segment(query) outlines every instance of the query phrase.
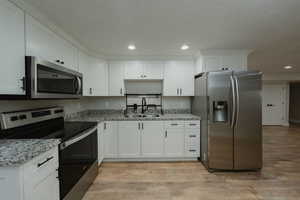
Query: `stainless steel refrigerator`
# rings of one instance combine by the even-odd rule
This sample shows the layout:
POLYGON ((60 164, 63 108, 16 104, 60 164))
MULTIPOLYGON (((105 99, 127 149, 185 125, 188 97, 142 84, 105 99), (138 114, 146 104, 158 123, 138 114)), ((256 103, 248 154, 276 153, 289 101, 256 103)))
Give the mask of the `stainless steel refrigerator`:
POLYGON ((200 74, 195 77, 195 96, 192 103, 192 113, 201 116, 201 161, 209 171, 219 170, 258 170, 262 168, 262 125, 261 100, 262 74, 259 72, 243 71, 239 72, 229 71, 219 71, 217 72, 209 72, 200 74))

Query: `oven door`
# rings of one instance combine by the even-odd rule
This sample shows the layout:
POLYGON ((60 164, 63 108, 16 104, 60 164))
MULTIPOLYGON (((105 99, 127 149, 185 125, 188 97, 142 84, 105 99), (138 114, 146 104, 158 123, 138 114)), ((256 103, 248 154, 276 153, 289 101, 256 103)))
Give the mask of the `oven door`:
POLYGON ((29 80, 31 98, 38 99, 44 98, 45 99, 53 98, 57 99, 62 98, 79 98, 82 94, 82 74, 77 72, 55 64, 44 60, 39 59, 36 57, 27 57, 26 66, 27 73, 27 77, 29 80))
MULTIPOLYGON (((65 142, 60 145, 59 171, 60 187, 60 193, 61 199, 65 199, 64 198, 80 180, 88 170, 98 162, 97 137, 97 127, 94 127, 75 137, 65 142)), ((84 183, 87 184, 92 184, 90 183, 84 183)))

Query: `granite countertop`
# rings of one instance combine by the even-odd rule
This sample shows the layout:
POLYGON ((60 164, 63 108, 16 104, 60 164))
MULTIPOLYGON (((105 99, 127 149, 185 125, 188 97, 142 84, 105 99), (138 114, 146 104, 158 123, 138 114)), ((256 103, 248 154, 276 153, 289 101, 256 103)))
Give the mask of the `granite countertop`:
POLYGON ((202 119, 198 116, 197 116, 190 114, 165 114, 160 116, 162 117, 158 117, 136 118, 129 118, 124 116, 124 114, 103 114, 97 113, 99 114, 91 114, 84 116, 74 117, 67 120, 70 121, 92 121, 100 123, 100 122, 107 121, 158 121, 177 120, 199 120, 202 119))
POLYGON ((0 140, 0 167, 17 167, 29 161, 47 151, 55 147, 60 143, 60 139, 14 139, 12 140, 0 140))

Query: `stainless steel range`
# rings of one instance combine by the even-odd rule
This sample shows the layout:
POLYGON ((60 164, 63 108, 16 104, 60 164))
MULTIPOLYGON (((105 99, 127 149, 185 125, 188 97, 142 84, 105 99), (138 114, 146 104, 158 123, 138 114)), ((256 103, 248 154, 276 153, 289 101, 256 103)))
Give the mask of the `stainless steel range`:
POLYGON ((9 112, 1 113, 1 122, 0 139, 41 139, 58 138, 62 140, 59 149, 59 171, 60 193, 60 199, 67 200, 77 200, 81 199, 90 185, 91 185, 98 173, 97 123, 91 122, 64 122, 64 110, 60 107, 50 107, 52 108, 47 108, 9 112))

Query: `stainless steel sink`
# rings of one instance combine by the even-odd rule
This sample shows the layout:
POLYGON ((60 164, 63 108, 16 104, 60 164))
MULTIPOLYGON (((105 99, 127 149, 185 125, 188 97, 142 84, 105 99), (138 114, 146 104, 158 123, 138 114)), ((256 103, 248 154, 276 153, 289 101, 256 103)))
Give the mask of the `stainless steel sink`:
POLYGON ((129 114, 124 116, 127 118, 158 118, 161 116, 158 114, 129 114))

